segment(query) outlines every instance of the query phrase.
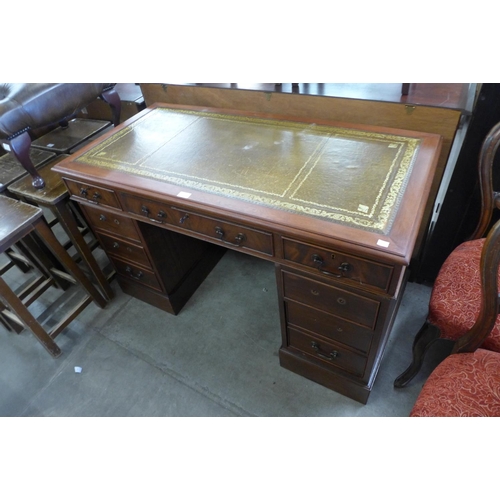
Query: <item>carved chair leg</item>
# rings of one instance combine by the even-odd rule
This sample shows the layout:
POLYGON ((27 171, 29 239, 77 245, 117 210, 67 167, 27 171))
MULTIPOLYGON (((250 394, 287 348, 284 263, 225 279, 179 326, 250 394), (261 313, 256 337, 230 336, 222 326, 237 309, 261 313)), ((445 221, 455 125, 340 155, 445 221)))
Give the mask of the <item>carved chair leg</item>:
POLYGON ((413 342, 412 353, 413 358, 409 367, 400 375, 394 380, 394 387, 399 388, 405 387, 418 373, 422 366, 425 354, 432 343, 440 337, 440 332, 438 328, 426 321, 417 334, 413 342))
POLYGON ((109 90, 102 93, 100 97, 111 107, 112 113, 113 124, 115 127, 120 123, 121 107, 121 100, 118 94, 114 88, 109 90))
POLYGON ((40 176, 32 162, 30 156, 31 138, 28 132, 25 132, 9 140, 9 143, 11 152, 14 156, 31 176, 33 178, 32 185, 37 189, 41 189, 45 186, 45 182, 40 176))

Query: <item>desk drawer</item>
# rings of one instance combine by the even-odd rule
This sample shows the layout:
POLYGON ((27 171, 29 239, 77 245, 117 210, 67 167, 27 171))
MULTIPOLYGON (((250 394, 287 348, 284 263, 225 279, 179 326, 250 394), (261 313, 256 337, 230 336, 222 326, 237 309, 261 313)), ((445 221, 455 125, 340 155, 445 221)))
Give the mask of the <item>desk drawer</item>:
POLYGON ((169 209, 162 203, 127 194, 122 194, 122 199, 124 208, 127 212, 144 217, 150 221, 162 224, 166 222, 172 223, 173 219, 172 214, 169 213, 169 209))
POLYGON ((366 357, 343 348, 338 345, 291 328, 287 328, 288 347, 295 349, 310 356, 324 363, 338 367, 358 377, 362 377, 364 373, 367 361, 366 357))
POLYGON ((237 224, 214 218, 199 215, 195 213, 175 208, 171 209, 174 218, 174 222, 177 226, 209 237, 215 241, 221 242, 230 247, 246 248, 270 256, 274 255, 272 234, 237 224))
POLYGON ((340 279, 352 282, 370 285, 386 291, 388 291, 393 273, 393 266, 379 263, 332 250, 306 244, 285 238, 283 238, 284 259, 291 262, 298 263, 317 270, 318 273, 330 277, 336 277, 340 279))
POLYGON ((126 262, 111 256, 110 258, 115 267, 118 274, 139 284, 145 285, 159 291, 163 290, 158 280, 153 272, 126 262))
POLYGON ((83 209, 90 223, 97 229, 101 229, 133 240, 139 242, 141 242, 133 220, 125 216, 112 213, 101 209, 102 208, 96 207, 82 206, 83 209))
POLYGON ((69 192, 74 196, 80 199, 97 205, 101 205, 121 209, 121 206, 116 193, 112 190, 92 185, 87 183, 64 179, 69 192))
POLYGON ((372 342, 373 334, 371 330, 324 312, 319 311, 305 305, 287 301, 285 304, 285 311, 287 324, 294 325, 337 342, 356 349, 364 353, 368 353, 372 342))
POLYGON ((283 271, 283 293, 285 298, 304 304, 354 322, 371 329, 375 328, 380 302, 351 292, 291 273, 283 271))
POLYGON ((145 267, 152 268, 148 257, 142 246, 139 246, 111 235, 107 235, 103 233, 97 232, 96 233, 104 249, 107 253, 132 262, 145 267))

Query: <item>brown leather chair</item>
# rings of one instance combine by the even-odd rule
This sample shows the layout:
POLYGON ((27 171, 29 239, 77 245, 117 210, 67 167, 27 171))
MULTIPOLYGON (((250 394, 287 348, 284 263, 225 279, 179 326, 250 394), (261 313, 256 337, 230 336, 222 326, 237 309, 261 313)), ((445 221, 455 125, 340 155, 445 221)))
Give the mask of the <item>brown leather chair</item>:
POLYGON ((0 144, 17 159, 33 178, 33 187, 42 188, 46 185, 34 166, 30 157, 30 148, 32 140, 31 134, 38 129, 58 124, 67 125, 67 121, 80 110, 98 98, 105 100, 111 107, 113 111, 113 122, 115 126, 119 123, 121 107, 121 101, 114 88, 115 84, 99 83, 0 83, 0 144))

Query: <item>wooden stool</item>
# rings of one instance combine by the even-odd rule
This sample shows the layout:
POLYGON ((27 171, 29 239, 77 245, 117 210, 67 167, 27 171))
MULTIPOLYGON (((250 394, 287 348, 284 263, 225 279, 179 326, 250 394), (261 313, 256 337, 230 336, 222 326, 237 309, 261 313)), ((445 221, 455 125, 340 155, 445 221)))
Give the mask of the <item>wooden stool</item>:
POLYGON ((14 292, 0 275, 0 309, 5 316, 7 307, 9 316, 12 321, 19 320, 24 326, 30 330, 52 356, 57 357, 61 354, 61 350, 53 340, 92 300, 101 308, 105 307, 106 302, 92 284, 85 274, 72 259, 59 242, 43 218, 41 209, 7 197, 0 196, 0 253, 14 245, 17 241, 35 231, 44 241, 48 247, 65 267, 77 283, 81 284, 89 294, 48 333, 33 316, 28 309, 28 305, 52 284, 43 278, 37 283, 34 289, 32 285, 29 291, 23 291, 22 295, 14 292))
POLYGON ((31 178, 27 175, 9 186, 8 191, 24 202, 49 209, 69 237, 77 252, 89 269, 97 282, 105 298, 110 301, 114 295, 108 280, 103 273, 95 259, 79 228, 73 212, 69 208, 71 203, 70 196, 60 176, 51 170, 52 166, 62 158, 60 156, 38 169, 38 173, 45 180, 45 185, 42 189, 33 187, 31 178))
MULTIPOLYGON (((66 281, 58 277, 57 272, 65 270, 35 233, 31 233, 21 240, 16 243, 16 248, 8 249, 4 252, 8 259, 23 272, 27 272, 34 266, 41 272, 48 276, 52 275, 55 280, 58 287, 65 290, 69 285, 66 281)), ((9 154, 6 154, 0 157, 0 195, 14 197, 8 190, 9 186, 26 175, 26 171, 15 157, 9 154)), ((55 158, 55 153, 31 148, 30 151, 30 158, 34 166, 37 170, 50 160, 55 158)), ((0 275, 3 274, 0 268, 0 275)))

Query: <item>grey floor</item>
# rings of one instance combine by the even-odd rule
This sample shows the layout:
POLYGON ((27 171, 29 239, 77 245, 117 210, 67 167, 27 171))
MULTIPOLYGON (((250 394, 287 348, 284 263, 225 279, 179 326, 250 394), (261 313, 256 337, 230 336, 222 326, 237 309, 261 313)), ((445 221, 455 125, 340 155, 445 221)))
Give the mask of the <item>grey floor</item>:
MULTIPOLYGON (((64 354, 54 360, 28 331, 17 335, 0 326, 0 416, 71 416, 232 417, 236 416, 299 417, 403 417, 408 415, 423 383, 435 364, 446 354, 438 345, 430 352, 425 366, 416 379, 406 389, 394 389, 393 380, 408 364, 413 337, 425 318, 430 291, 428 286, 408 283, 374 388, 365 406, 279 367, 280 330, 274 269, 273 264, 229 250, 178 316, 173 316, 122 293, 116 281, 112 283, 117 297, 103 310, 92 304, 56 339, 64 354)), ((79 290, 72 292, 49 291, 29 309, 50 325, 64 310, 67 297, 78 296, 79 290)), ((11 269, 4 278, 15 288, 28 277, 16 269, 11 269)), ((103 266, 105 255, 98 255, 103 266)))

